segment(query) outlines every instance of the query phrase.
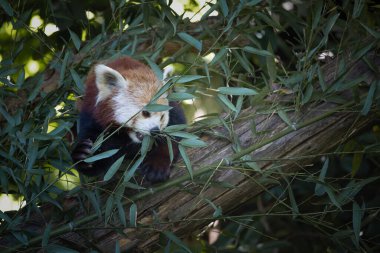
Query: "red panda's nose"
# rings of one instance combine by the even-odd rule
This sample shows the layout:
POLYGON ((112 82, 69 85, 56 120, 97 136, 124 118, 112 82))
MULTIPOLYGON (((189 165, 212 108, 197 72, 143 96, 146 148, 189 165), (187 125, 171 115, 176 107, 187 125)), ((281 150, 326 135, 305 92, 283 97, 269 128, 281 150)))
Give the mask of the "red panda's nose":
POLYGON ((158 134, 160 131, 161 130, 157 127, 153 127, 155 128, 150 129, 150 134, 155 135, 153 134, 158 134))

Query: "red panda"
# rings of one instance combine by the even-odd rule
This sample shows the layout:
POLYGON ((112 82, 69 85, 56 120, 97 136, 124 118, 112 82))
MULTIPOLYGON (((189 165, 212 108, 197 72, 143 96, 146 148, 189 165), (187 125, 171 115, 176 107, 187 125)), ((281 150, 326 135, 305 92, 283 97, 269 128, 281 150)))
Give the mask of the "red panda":
MULTIPOLYGON (((78 171, 88 176, 95 176, 106 172, 111 165, 124 154, 127 158, 134 158, 141 148, 141 142, 145 135, 157 134, 167 126, 186 123, 183 111, 178 103, 168 102, 165 94, 156 100, 156 104, 169 105, 173 108, 169 111, 155 112, 148 112, 143 109, 162 86, 162 81, 157 79, 153 71, 145 65, 128 57, 123 57, 104 64, 98 64, 89 72, 86 82, 85 93, 80 108, 79 130, 77 144, 72 153, 72 158, 77 164, 78 171), (82 161, 91 155, 91 149, 95 141, 102 132, 107 131, 111 132, 116 129, 120 129, 104 141, 96 152, 102 152, 113 149, 120 149, 117 153, 109 158, 90 163, 86 163, 82 161)), ((148 181, 157 182, 167 180, 170 174, 171 161, 166 139, 158 137, 139 169, 148 181)), ((178 145, 173 140, 172 145, 174 158, 173 163, 178 158, 178 145)))

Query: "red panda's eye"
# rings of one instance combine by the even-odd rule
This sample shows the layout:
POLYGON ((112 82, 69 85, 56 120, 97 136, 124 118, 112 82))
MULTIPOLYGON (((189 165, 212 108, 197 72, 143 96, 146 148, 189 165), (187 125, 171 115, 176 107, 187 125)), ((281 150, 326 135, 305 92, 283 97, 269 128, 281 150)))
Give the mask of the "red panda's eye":
POLYGON ((142 115, 147 118, 151 116, 150 112, 146 111, 142 111, 142 115))

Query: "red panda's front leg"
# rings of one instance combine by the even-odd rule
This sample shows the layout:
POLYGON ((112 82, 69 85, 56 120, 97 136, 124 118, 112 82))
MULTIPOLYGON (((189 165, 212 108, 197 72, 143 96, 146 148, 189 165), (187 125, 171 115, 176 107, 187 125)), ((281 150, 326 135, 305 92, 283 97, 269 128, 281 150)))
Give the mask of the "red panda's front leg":
POLYGON ((170 155, 168 147, 166 141, 159 141, 156 146, 153 147, 151 151, 147 154, 147 158, 145 159, 143 163, 140 167, 142 173, 148 181, 152 182, 152 183, 165 181, 169 178, 172 165, 177 161, 179 151, 177 143, 172 142, 173 155, 173 162, 170 161, 170 155))

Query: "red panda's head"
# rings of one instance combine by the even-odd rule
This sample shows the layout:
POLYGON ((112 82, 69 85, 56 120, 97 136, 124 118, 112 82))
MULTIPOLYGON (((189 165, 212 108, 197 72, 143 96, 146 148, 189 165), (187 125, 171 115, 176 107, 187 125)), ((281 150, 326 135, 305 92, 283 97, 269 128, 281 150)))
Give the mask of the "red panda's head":
MULTIPOLYGON (((126 127, 129 129, 128 133, 130 137, 134 142, 138 143, 142 141, 144 135, 159 131, 167 126, 169 119, 169 111, 155 112, 144 111, 144 107, 150 102, 153 97, 162 86, 162 82, 158 80, 152 71, 144 65, 143 67, 135 69, 112 68, 102 64, 95 65, 95 82, 98 90, 95 107, 100 110, 109 112, 114 115, 107 115, 107 117, 112 117, 112 122, 126 127)), ((156 101, 157 104, 169 105, 165 94, 156 101)))

